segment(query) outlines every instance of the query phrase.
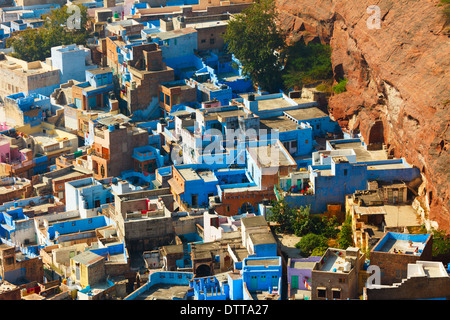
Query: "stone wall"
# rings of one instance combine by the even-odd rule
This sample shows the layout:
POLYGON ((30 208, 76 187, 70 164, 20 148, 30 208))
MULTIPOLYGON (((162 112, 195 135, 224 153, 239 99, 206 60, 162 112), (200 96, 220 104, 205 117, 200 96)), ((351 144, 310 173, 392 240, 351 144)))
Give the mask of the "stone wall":
POLYGON ((424 182, 419 190, 419 195, 430 219, 437 222, 440 228, 450 231, 450 171, 448 167, 450 138, 448 104, 448 85, 450 77, 446 55, 450 48, 445 20, 439 0, 421 1, 410 0, 400 1, 381 0, 376 4, 380 9, 380 29, 369 28, 367 23, 373 12, 367 12, 368 7, 374 3, 367 0, 338 1, 334 0, 308 0, 299 2, 294 0, 276 0, 282 28, 288 31, 293 41, 303 38, 307 41, 315 39, 331 45, 335 84, 344 77, 348 79, 345 93, 331 95, 329 103, 331 116, 346 130, 360 132, 367 141, 373 137, 385 144, 390 155, 406 158, 407 162, 419 168, 424 182))

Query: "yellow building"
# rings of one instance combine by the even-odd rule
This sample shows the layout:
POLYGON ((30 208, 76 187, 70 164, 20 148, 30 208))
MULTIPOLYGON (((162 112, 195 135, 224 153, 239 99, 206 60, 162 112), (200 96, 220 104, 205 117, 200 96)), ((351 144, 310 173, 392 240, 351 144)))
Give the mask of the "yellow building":
POLYGON ((78 148, 78 139, 77 135, 71 133, 56 127, 53 124, 45 122, 41 122, 41 124, 36 126, 31 126, 28 124, 24 126, 16 128, 16 131, 22 133, 25 138, 29 137, 33 140, 29 147, 33 152, 33 156, 39 155, 46 155, 50 162, 51 158, 55 158, 65 153, 74 153, 78 148))
POLYGON ((94 285, 105 280, 106 275, 105 272, 105 258, 101 256, 90 251, 86 251, 82 253, 75 256, 70 259, 71 271, 71 278, 74 282, 78 284, 83 288, 94 285))

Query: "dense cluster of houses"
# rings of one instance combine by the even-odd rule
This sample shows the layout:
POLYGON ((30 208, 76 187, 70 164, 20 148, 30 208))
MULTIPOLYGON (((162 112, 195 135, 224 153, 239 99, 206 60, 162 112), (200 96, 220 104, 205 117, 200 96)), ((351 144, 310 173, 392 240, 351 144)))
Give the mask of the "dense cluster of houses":
MULTIPOLYGON (((223 35, 230 18, 251 4, 248 0, 204 0, 125 2, 70 1, 87 6, 94 37, 87 46, 70 45, 54 47, 46 61, 28 62, 0 53, 0 300, 113 300, 251 300, 382 299, 436 299, 450 296, 447 271, 443 263, 432 259, 432 234, 414 234, 426 218, 417 213, 416 191, 420 181, 420 172, 405 161, 387 155, 382 145, 364 141, 360 135, 344 132, 326 111, 326 94, 311 88, 274 93, 262 92, 234 66, 240 62, 224 50, 223 35), (280 199, 293 206, 309 206, 312 214, 351 218, 354 245, 345 249, 329 248, 323 256, 303 257, 299 254, 291 255, 269 223, 273 202, 280 199)), ((0 40, 31 25, 39 28, 39 15, 66 4, 24 0, 19 4, 0 7, 0 40)))

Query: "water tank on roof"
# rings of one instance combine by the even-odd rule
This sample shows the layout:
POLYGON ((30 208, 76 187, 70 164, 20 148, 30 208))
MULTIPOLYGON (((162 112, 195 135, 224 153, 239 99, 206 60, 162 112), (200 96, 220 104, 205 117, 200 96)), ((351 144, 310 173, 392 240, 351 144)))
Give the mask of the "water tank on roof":
POLYGON ((114 125, 109 125, 109 127, 108 127, 110 132, 114 131, 115 127, 114 125))
POLYGON ((343 266, 343 270, 346 272, 349 272, 351 269, 351 263, 349 262, 345 262, 343 266))
POLYGON ((255 95, 253 94, 249 94, 248 97, 248 101, 255 101, 255 95))

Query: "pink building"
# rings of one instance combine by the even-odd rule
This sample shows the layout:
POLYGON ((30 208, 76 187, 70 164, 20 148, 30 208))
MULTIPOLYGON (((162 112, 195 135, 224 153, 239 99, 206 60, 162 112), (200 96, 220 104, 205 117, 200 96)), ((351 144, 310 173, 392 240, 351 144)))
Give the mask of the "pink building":
POLYGON ((11 176, 29 178, 33 175, 32 170, 34 165, 33 160, 32 150, 27 148, 20 149, 17 145, 11 143, 12 139, 4 135, 0 135, 0 176, 11 176))
POLYGON ((8 126, 7 126, 6 122, 1 122, 0 125, 0 132, 9 130, 12 128, 8 126))

